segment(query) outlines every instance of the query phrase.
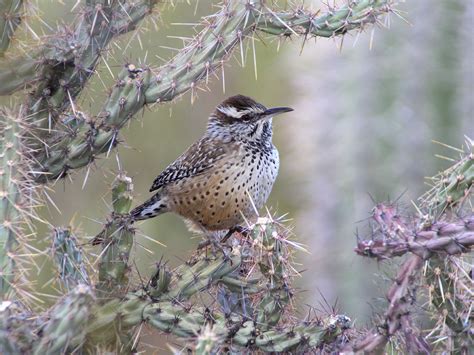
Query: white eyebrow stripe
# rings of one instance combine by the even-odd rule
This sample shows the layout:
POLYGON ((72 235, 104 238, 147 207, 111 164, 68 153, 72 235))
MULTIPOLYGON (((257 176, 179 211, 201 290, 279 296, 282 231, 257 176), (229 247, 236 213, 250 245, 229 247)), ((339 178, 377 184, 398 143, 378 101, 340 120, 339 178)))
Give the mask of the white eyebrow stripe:
POLYGON ((233 106, 221 106, 217 107, 217 109, 224 114, 231 117, 236 118, 240 118, 246 114, 248 113, 255 112, 259 112, 261 113, 265 110, 255 107, 253 107, 246 110, 239 111, 233 106))
POLYGON ((222 106, 224 107, 219 106, 217 109, 224 114, 231 117, 235 118, 239 118, 246 114, 248 112, 247 110, 239 111, 234 107, 232 106, 222 106))

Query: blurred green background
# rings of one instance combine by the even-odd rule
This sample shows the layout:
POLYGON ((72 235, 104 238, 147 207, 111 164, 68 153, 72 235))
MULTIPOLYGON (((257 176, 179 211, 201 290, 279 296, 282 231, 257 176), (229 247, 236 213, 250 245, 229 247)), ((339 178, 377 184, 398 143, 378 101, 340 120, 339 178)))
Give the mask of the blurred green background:
MULTIPOLYGON (((51 194, 61 214, 50 204, 41 211, 54 225, 73 225, 78 235, 92 236, 101 230, 101 224, 109 212, 109 187, 119 166, 133 178, 137 204, 149 197, 148 189, 155 177, 204 131, 208 115, 225 97, 239 93, 251 96, 268 106, 277 105, 294 107, 295 111, 275 120, 275 143, 280 150, 281 170, 268 204, 276 215, 287 214, 298 240, 307 245, 311 254, 298 254, 299 269, 305 271, 297 282, 302 291, 298 296, 301 304, 321 305, 324 296, 331 305, 337 301, 340 310, 362 325, 373 315, 373 299, 383 296, 383 267, 354 255, 355 231, 367 232, 367 218, 374 201, 398 198, 407 209, 425 189, 424 176, 434 174, 448 164, 434 155, 453 155, 433 140, 460 147, 466 134, 474 139, 473 91, 474 73, 473 64, 474 2, 462 0, 420 0, 403 3, 397 7, 409 23, 394 15, 390 16, 390 29, 376 28, 340 39, 309 40, 302 51, 302 41, 296 38, 281 44, 276 38, 264 38, 256 42, 257 76, 254 70, 252 47, 247 48, 245 67, 241 66, 239 53, 225 67, 225 93, 221 80, 214 79, 206 90, 200 91, 193 105, 189 94, 174 103, 148 109, 138 115, 122 133, 123 144, 106 159, 100 159, 88 174, 83 170, 73 175, 73 179, 56 183, 51 194)), ((107 62, 115 74, 125 62, 158 66, 175 52, 168 47, 181 48, 182 41, 173 37, 194 35, 192 26, 172 23, 193 23, 216 10, 212 1, 197 2, 174 1, 175 6, 165 5, 160 12, 157 32, 150 20, 144 23, 139 38, 134 33, 123 37, 114 46, 107 62)), ((141 236, 137 237, 134 261, 144 279, 152 272, 151 265, 163 257, 173 265, 181 263, 200 240, 188 232, 180 218, 169 214, 139 224, 141 231, 167 246, 160 246, 141 236)), ((114 80, 103 64, 78 103, 80 109, 92 114, 98 113, 114 80)), ((45 1, 37 2, 42 20, 53 27, 58 22, 70 23, 75 15, 69 11, 76 1, 45 1)), ((35 29, 52 32, 33 18, 29 24, 35 29)), ((321 8, 318 1, 305 1, 305 7, 321 8)), ((51 270, 45 268, 40 279, 49 280, 51 270)))

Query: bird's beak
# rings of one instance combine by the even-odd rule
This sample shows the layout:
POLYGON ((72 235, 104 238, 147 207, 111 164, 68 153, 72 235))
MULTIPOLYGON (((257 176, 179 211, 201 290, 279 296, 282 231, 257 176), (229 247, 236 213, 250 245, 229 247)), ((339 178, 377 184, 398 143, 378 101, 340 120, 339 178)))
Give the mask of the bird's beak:
POLYGON ((284 113, 293 111, 293 109, 289 107, 273 107, 275 108, 270 108, 264 111, 263 115, 264 117, 275 116, 284 113))

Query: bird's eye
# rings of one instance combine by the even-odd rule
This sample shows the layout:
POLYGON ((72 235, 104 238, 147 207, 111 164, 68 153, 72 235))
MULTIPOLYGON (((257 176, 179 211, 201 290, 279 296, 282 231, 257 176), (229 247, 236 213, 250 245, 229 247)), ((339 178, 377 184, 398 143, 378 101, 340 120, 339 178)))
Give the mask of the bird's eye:
POLYGON ((256 116, 255 115, 254 113, 249 113, 242 115, 240 119, 243 121, 249 121, 254 120, 252 119, 256 116))

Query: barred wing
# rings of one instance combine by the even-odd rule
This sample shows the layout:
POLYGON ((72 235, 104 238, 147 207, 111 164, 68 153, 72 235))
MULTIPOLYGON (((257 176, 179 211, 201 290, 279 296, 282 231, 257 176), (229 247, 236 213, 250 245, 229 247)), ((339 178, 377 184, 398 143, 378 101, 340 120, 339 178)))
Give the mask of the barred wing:
POLYGON ((221 159, 226 153, 225 145, 220 142, 216 142, 207 138, 203 138, 191 146, 174 162, 167 167, 154 181, 149 192, 157 190, 169 184, 173 183, 182 179, 198 175, 213 167, 215 163, 221 159))

